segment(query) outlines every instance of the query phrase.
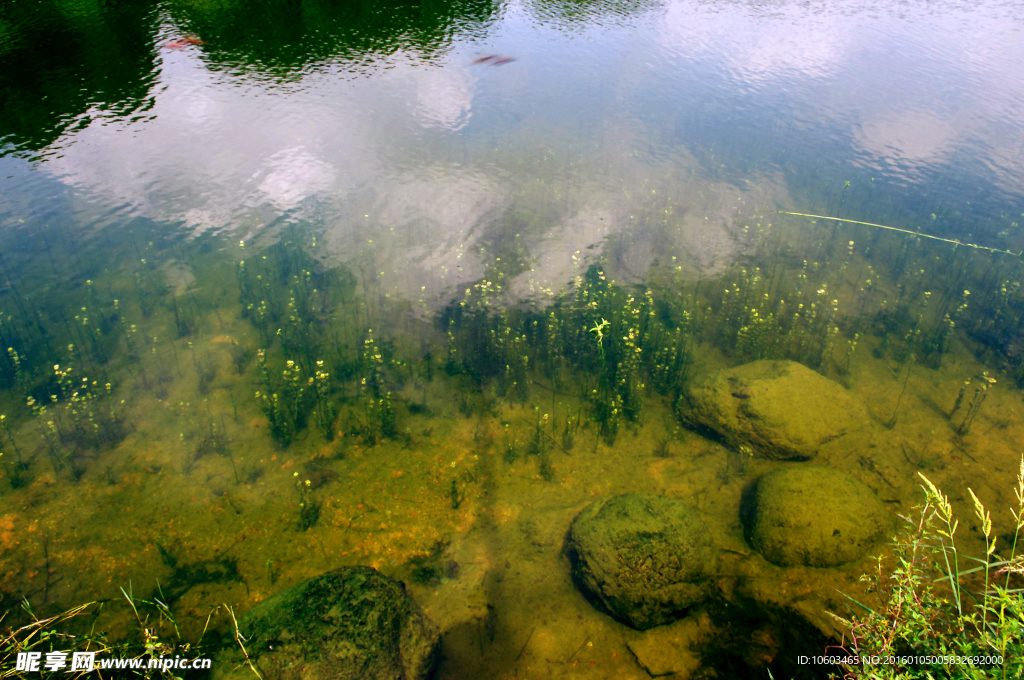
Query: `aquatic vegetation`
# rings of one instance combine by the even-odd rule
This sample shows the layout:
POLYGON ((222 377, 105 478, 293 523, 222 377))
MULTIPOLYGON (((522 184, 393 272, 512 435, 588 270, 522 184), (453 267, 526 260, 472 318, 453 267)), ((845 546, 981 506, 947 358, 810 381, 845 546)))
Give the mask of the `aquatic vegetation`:
POLYGON ((191 308, 187 306, 183 309, 178 306, 176 298, 172 297, 171 302, 174 315, 174 320, 178 338, 190 337, 196 328, 196 317, 191 308))
POLYGON ((318 524, 321 517, 322 507, 321 502, 314 497, 312 493, 312 482, 309 478, 305 480, 296 480, 296 486, 299 491, 299 509, 298 528, 302 531, 306 531, 312 528, 318 524))
POLYGON ((528 455, 537 455, 541 453, 546 444, 543 429, 547 425, 548 414, 544 414, 542 419, 539 409, 535 407, 535 421, 529 442, 527 451, 528 455))
POLYGON ((956 429, 957 433, 961 436, 966 435, 969 431, 972 424, 988 394, 988 383, 983 382, 980 386, 976 388, 969 404, 966 409, 964 417, 960 424, 956 429))
POLYGON ((293 230, 289 238, 273 245, 256 258, 238 261, 235 272, 242 314, 258 331, 262 347, 269 349, 279 338, 284 353, 298 361, 307 374, 313 374, 316 361, 323 358, 322 351, 330 344, 334 344, 335 360, 342 362, 345 347, 351 344, 344 313, 339 316, 343 323, 341 328, 331 328, 329 323, 339 304, 352 308, 355 280, 345 268, 325 269, 306 253, 301 244, 302 237, 293 230))
POLYGON ((555 476, 555 471, 552 460, 550 447, 543 447, 538 455, 538 473, 543 480, 549 482, 554 480, 555 476))
POLYGON ((899 657, 918 654, 922 648, 936 656, 959 656, 970 661, 939 666, 945 678, 1016 678, 1024 671, 1024 595, 1011 581, 1024 573, 1024 561, 1018 553, 1018 544, 1024 525, 1024 456, 1022 460, 1014 492, 1017 503, 1010 511, 1014 521, 1005 551, 1000 553, 990 513, 974 493, 970 491, 976 521, 984 538, 985 553, 981 558, 964 554, 957 546, 956 531, 960 527, 947 496, 919 472, 926 502, 917 508, 917 516, 903 518, 907 522, 906 533, 894 540, 895 564, 889 567, 885 558, 878 557, 876 571, 864 577, 882 602, 876 610, 853 600, 859 611, 848 618, 832 615, 849 631, 841 649, 851 654, 897 658, 893 665, 843 665, 847 677, 934 678, 935 666, 906 662, 899 657), (1002 660, 998 664, 983 661, 994 656, 1002 660))
POLYGON ((255 351, 252 347, 245 345, 233 340, 229 345, 229 352, 233 363, 239 376, 244 375, 247 367, 255 355, 255 351))
POLYGON ((18 352, 12 347, 8 345, 7 352, 7 356, 10 360, 4 364, 6 369, 4 373, 8 383, 24 387, 26 383, 26 376, 18 352))
POLYGON ((451 508, 455 510, 459 509, 465 499, 465 495, 459 491, 457 480, 453 478, 450 483, 448 495, 451 502, 451 508))
POLYGON ((734 353, 742 360, 767 359, 791 359, 822 371, 826 371, 834 360, 833 353, 839 334, 838 326, 839 302, 834 293, 843 277, 845 266, 824 268, 819 262, 803 260, 801 268, 788 281, 785 272, 772 271, 766 278, 760 267, 739 266, 721 292, 710 297, 711 306, 718 308, 714 329, 716 341, 724 350, 734 353), (822 271, 828 272, 827 278, 815 282, 812 277, 822 271))
POLYGON ((575 432, 578 426, 578 422, 574 424, 572 418, 566 418, 565 424, 561 438, 561 448, 566 453, 570 453, 575 446, 575 432))
POLYGON ((271 585, 275 585, 279 577, 279 569, 274 560, 268 558, 265 565, 268 577, 271 585))
MULTIPOLYGON (((390 381, 384 356, 380 348, 375 342, 372 329, 368 329, 366 337, 363 342, 363 359, 361 367, 362 376, 358 382, 359 400, 362 406, 362 412, 353 424, 352 432, 363 437, 364 441, 371 446, 383 438, 396 438, 399 433, 398 420, 392 401, 392 394, 388 387, 390 381)), ((392 360, 390 365, 397 363, 392 360)))
POLYGON ((956 399, 952 408, 947 415, 947 420, 952 420, 953 416, 958 412, 960 408, 967 389, 970 385, 970 381, 968 378, 961 386, 958 392, 956 399))
POLYGON ((518 444, 510 424, 505 424, 502 447, 502 457, 505 462, 511 464, 516 462, 520 457, 518 448, 518 444))
MULTIPOLYGON (((910 352, 906 365, 906 370, 902 388, 895 404, 892 415, 885 425, 888 429, 892 429, 896 423, 898 411, 903 398, 906 392, 914 362, 916 358, 914 354, 910 352)), ((900 370, 904 368, 901 365, 900 370)))
POLYGON ((717 476, 723 485, 728 485, 732 483, 736 477, 742 478, 746 476, 750 462, 754 456, 754 452, 751 447, 744 445, 739 445, 735 451, 730 449, 725 451, 725 461, 723 467, 717 476))
MULTIPOLYGON (((47 403, 39 403, 33 396, 28 396, 27 405, 36 418, 40 436, 56 473, 67 468, 77 480, 84 471, 84 459, 92 452, 116 445, 128 434, 128 425, 112 395, 112 386, 109 382, 101 387, 97 380, 90 380, 86 375, 77 380, 73 366, 53 364, 53 372, 56 386, 47 403)), ((69 353, 73 351, 73 346, 68 346, 69 353)))
POLYGON ((438 585, 458 576, 460 565, 452 559, 444 559, 444 554, 450 544, 448 540, 441 540, 434 543, 424 554, 416 555, 408 560, 407 565, 410 569, 411 575, 414 582, 431 585, 438 585))
POLYGON ((12 449, 15 453, 18 465, 24 465, 24 462, 21 456, 21 452, 15 441, 14 437, 9 428, 6 415, 0 415, 0 426, 3 430, 12 449))
POLYGON ((380 431, 383 437, 388 438, 393 438, 398 434, 397 419, 391 403, 391 393, 387 392, 383 397, 378 400, 379 411, 380 431))
POLYGON ((193 365, 195 371, 197 375, 197 389, 201 395, 207 395, 210 390, 210 386, 216 375, 217 370, 216 365, 209 353, 205 353, 202 357, 197 359, 191 342, 187 343, 192 353, 193 365))
POLYGON ((670 448, 671 441, 671 437, 667 435, 659 439, 654 448, 653 455, 660 458, 668 458, 672 456, 671 446, 670 448))
POLYGON ((285 360, 278 379, 273 376, 267 360, 267 350, 261 348, 257 353, 257 364, 263 389, 255 392, 255 400, 269 422, 271 435, 280 447, 287 447, 297 433, 306 427, 310 415, 315 414, 317 423, 324 436, 329 440, 333 438, 333 426, 337 411, 331 400, 330 373, 324 370, 324 360, 314 360, 312 376, 303 378, 303 368, 300 362, 289 359, 285 360))
POLYGON ((5 459, 1 461, 4 467, 6 479, 12 489, 17 489, 26 486, 29 481, 27 474, 28 467, 24 464, 13 463, 5 459))
POLYGON ((276 443, 283 447, 290 444, 294 431, 294 423, 285 412, 285 407, 274 388, 274 384, 270 376, 270 372, 266 364, 264 349, 257 352, 259 367, 263 379, 264 391, 255 391, 255 397, 260 408, 269 422, 271 435, 276 443))
POLYGON ((692 340, 688 332, 690 314, 684 309, 664 308, 659 318, 653 290, 644 290, 640 299, 610 282, 597 264, 575 279, 572 291, 556 299, 545 314, 505 306, 500 275, 497 282, 486 280, 466 290, 462 300, 443 311, 441 318, 448 340, 446 371, 451 375, 466 375, 480 383, 493 378, 495 394, 526 402, 530 397, 531 371, 541 371, 556 391, 575 383, 600 425, 602 437, 613 442, 622 416, 632 423, 641 421, 648 385, 653 383, 660 393, 677 392, 686 381, 692 361, 692 340), (569 374, 586 377, 579 381, 570 379, 569 374))
POLYGON ((460 391, 455 396, 455 400, 458 412, 463 416, 467 418, 471 417, 475 411, 475 401, 467 391, 460 391))
POLYGON ((258 481, 265 473, 265 469, 255 461, 249 461, 242 466, 240 476, 242 483, 248 484, 252 484, 258 481))

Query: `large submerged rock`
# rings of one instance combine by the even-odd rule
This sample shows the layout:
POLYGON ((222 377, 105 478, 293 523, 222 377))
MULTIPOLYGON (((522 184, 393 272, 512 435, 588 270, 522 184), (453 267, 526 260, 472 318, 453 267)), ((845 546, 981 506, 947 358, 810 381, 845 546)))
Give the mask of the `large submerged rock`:
MULTIPOLYGON (((245 650, 264 678, 355 680, 425 680, 433 672, 438 656, 440 635, 438 630, 406 592, 404 585, 368 567, 343 567, 287 588, 253 608, 239 622, 239 630, 246 640, 245 650)), ((254 678, 237 644, 226 651, 214 666, 217 678, 254 678)))
POLYGON ((796 362, 761 360, 718 372, 702 383, 687 389, 679 403, 679 415, 686 424, 697 429, 710 430, 733 448, 747 447, 765 457, 780 460, 807 460, 813 458, 821 446, 867 424, 869 420, 865 407, 840 385, 796 362))
POLYGON ((883 504, 867 485, 839 470, 815 466, 798 466, 776 470, 761 477, 744 499, 741 513, 748 542, 769 561, 780 566, 833 567, 859 558, 886 536, 892 522, 883 504))
POLYGON ((673 622, 685 615, 688 609, 708 597, 715 564, 713 545, 707 528, 696 513, 677 500, 659 496, 626 494, 596 502, 584 509, 574 521, 570 530, 567 547, 575 584, 594 606, 632 627, 641 630, 673 622))

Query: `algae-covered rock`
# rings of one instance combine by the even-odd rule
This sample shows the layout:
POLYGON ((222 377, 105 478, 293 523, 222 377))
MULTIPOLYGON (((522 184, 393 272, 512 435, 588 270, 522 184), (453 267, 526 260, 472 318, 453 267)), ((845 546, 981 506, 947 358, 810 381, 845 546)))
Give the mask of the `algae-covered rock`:
POLYGON ((660 496, 625 494, 591 504, 575 519, 569 532, 568 547, 574 583, 594 606, 626 624, 641 630, 673 622, 685 614, 690 607, 706 598, 710 590, 709 578, 715 569, 715 557, 709 532, 701 519, 680 501, 660 496))
MULTIPOLYGON (((429 677, 436 664, 439 647, 439 631, 406 592, 404 585, 368 567, 343 567, 287 588, 253 608, 238 622, 247 653, 264 678, 319 680, 422 680, 429 677)), ((254 678, 254 673, 246 664, 240 648, 236 645, 224 653, 214 666, 217 678, 254 678)))
POLYGON ((748 542, 770 562, 782 566, 832 567, 857 559, 884 537, 891 524, 888 512, 872 490, 860 481, 838 470, 815 466, 800 466, 780 469, 764 475, 745 497, 741 513, 748 542))
POLYGON ((689 426, 712 431, 734 448, 746 446, 768 458, 782 460, 808 460, 815 456, 822 445, 870 421, 864 406, 840 385, 796 362, 761 360, 718 372, 702 383, 687 389, 679 403, 679 416, 689 426))

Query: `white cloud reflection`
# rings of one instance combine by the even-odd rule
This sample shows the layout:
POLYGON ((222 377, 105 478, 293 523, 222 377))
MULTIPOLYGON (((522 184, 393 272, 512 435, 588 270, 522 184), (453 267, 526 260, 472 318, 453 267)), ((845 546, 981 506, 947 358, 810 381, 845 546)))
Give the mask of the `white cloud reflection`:
POLYGON ((1018 76, 1024 69, 1023 16, 1010 4, 934 2, 876 6, 863 0, 841 0, 827 4, 783 1, 753 4, 745 2, 669 3, 659 24, 660 45, 666 57, 682 68, 688 63, 712 63, 728 72, 730 80, 722 85, 757 97, 787 93, 797 118, 830 122, 841 131, 845 127, 860 148, 879 164, 895 164, 916 181, 922 168, 951 161, 959 150, 992 157, 989 167, 1006 191, 1024 191, 1024 174, 1019 151, 1024 145, 1024 80, 1018 76))
POLYGON ((822 11, 804 4, 778 3, 773 5, 721 2, 711 4, 676 2, 668 5, 658 28, 659 42, 670 53, 683 60, 711 56, 739 82, 755 83, 759 81, 794 77, 795 73, 803 77, 820 78, 831 75, 857 47, 860 36, 848 30, 849 18, 840 11, 822 11))
POLYGON ((938 161, 955 150, 961 133, 957 126, 933 112, 925 110, 893 110, 876 113, 859 125, 855 131, 858 144, 877 158, 897 162, 905 162, 911 165, 929 164, 938 161))
POLYGON ((166 53, 152 120, 123 126, 96 123, 74 134, 44 167, 94 201, 131 206, 137 215, 185 224, 194 231, 237 228, 256 232, 282 210, 322 218, 326 246, 338 261, 359 257, 371 243, 388 291, 436 304, 485 272, 485 253, 508 212, 525 209, 538 215, 529 235, 528 269, 511 286, 518 298, 561 287, 587 262, 603 251, 619 277, 642 278, 653 260, 673 256, 690 272, 720 267, 743 246, 733 221, 740 205, 787 203, 781 177, 748 176, 749 186, 713 181, 671 133, 628 117, 639 99, 698 112, 702 102, 680 101, 671 89, 695 64, 714 74, 706 86, 727 102, 738 96, 786 95, 797 119, 828 122, 846 132, 871 164, 887 164, 911 173, 947 161, 967 145, 984 156, 997 181, 1009 191, 1023 191, 1024 97, 1024 47, 1019 39, 1021 22, 959 7, 863 9, 863 1, 823 4, 671 3, 647 16, 649 27, 592 27, 567 37, 548 27, 509 22, 498 31, 502 49, 518 50, 516 64, 473 69, 467 63, 492 45, 468 44, 427 66, 396 56, 370 78, 348 79, 326 72, 310 74, 300 87, 276 90, 208 71, 193 50, 166 53), (543 60, 552 48, 562 57, 555 64, 543 60))
POLYGON ((428 68, 411 75, 415 92, 415 114, 422 124, 428 127, 439 127, 454 131, 460 129, 468 123, 471 113, 473 80, 466 69, 452 65, 452 68, 428 68))
POLYGON ((295 147, 285 149, 276 153, 266 160, 266 165, 253 176, 259 181, 258 190, 261 198, 282 211, 294 208, 307 198, 328 192, 334 187, 337 173, 334 166, 317 158, 305 148, 295 147))

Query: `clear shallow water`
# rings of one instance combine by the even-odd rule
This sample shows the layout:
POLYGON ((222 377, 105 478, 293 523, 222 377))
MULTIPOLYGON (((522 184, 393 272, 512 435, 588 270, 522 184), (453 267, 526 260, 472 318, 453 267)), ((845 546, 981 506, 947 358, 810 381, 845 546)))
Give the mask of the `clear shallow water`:
MULTIPOLYGON (((525 403, 500 385, 494 352, 443 371, 452 321, 469 289, 512 327, 518 302, 543 310, 593 264, 619 285, 649 284, 661 300, 691 294, 697 373, 763 356, 801 359, 853 390, 887 422, 909 352, 926 353, 914 332, 933 333, 970 288, 973 296, 947 347, 914 374, 917 395, 893 437, 915 440, 861 466, 881 496, 914 504, 914 467, 943 464, 950 485, 987 485, 997 499, 1021 433, 1014 428, 1021 337, 1018 261, 849 225, 838 228, 754 211, 780 209, 877 223, 1018 252, 1022 250, 1024 111, 1022 24, 1011 3, 775 4, 605 3, 282 5, 5 3, 0 28, 0 234, 5 341, 25 356, 23 375, 8 355, 0 403, 32 464, 24 487, 6 490, 4 595, 63 603, 104 596, 104 588, 162 568, 155 545, 170 545, 193 560, 210 559, 257 531, 265 542, 232 547, 245 581, 183 591, 184 610, 221 597, 242 608, 290 583, 343 563, 370 563, 397 574, 439 542, 467 568, 457 582, 425 585, 419 596, 449 635, 444 677, 500 677, 527 668, 554 675, 579 642, 560 633, 565 617, 586 616, 588 635, 623 654, 601 657, 600 678, 634 673, 618 630, 576 598, 563 573, 544 591, 567 522, 593 494, 648 490, 691 499, 741 553, 734 508, 744 483, 773 464, 759 461, 737 478, 734 455, 692 433, 669 460, 650 454, 668 432, 678 437, 670 395, 651 395, 630 437, 607 443, 594 426, 578 435, 589 453, 555 460, 555 483, 536 467, 500 461, 505 423, 517 424, 524 445, 536 405, 561 418, 598 411, 579 400, 579 365, 562 390, 539 366, 525 403), (282 314, 307 270, 316 328, 307 363, 327 360, 341 441, 317 433, 313 421, 285 448, 267 435, 254 350, 267 347, 275 377, 300 350, 274 337, 286 314, 260 327, 246 305, 274 298, 282 314), (742 323, 708 280, 752 287, 772 305, 792 294, 804 258, 814 283, 836 292, 842 338, 814 361, 779 346, 746 352, 735 341, 742 323), (54 387, 50 366, 69 363, 111 385, 132 434, 88 446, 74 474, 50 463, 26 394, 43 401, 54 387), (368 336, 383 344, 402 429, 413 439, 368 442, 358 431, 368 336), (305 473, 330 470, 341 480, 369 478, 391 490, 370 502, 357 483, 323 482, 324 524, 297 531, 293 465, 305 473), (959 384, 987 370, 999 376, 970 442, 946 418, 959 384), (65 565, 102 551, 78 577, 38 586, 40 542, 23 538, 32 525, 61 541, 65 565), (99 513, 61 540, 60 523, 112 494, 139 518, 99 513), (529 605, 549 601, 551 633, 534 639, 529 605), (522 583, 498 587, 495 567, 524 563, 522 583), (357 532, 350 530, 363 505, 382 514, 357 532), (458 509, 447 494, 452 477, 471 501, 458 509), (430 499, 418 521, 410 513, 409 494, 430 499), (115 549, 98 547, 114 526, 124 539, 115 549), (207 512, 233 518, 214 530, 204 523, 207 512), (472 63, 487 54, 516 58, 501 65, 472 63), (470 639, 478 623, 491 633, 488 645, 470 639), (229 463, 258 470, 247 485, 229 463), (514 657, 522 641, 549 646, 514 657), (227 436, 234 454, 209 457, 227 436), (391 515, 401 516, 399 536, 386 530, 391 515), (129 536, 148 530, 142 553, 129 536), (740 266, 764 270, 753 284, 740 266), (955 467, 970 456, 980 473, 955 467), (480 600, 502 612, 494 624, 480 600), (865 338, 844 360, 855 333, 865 338), (190 35, 202 44, 167 44, 190 35)), ((856 581, 857 565, 847 573, 806 576, 816 590, 856 581)), ((460 352, 478 348, 468 321, 460 352)))

